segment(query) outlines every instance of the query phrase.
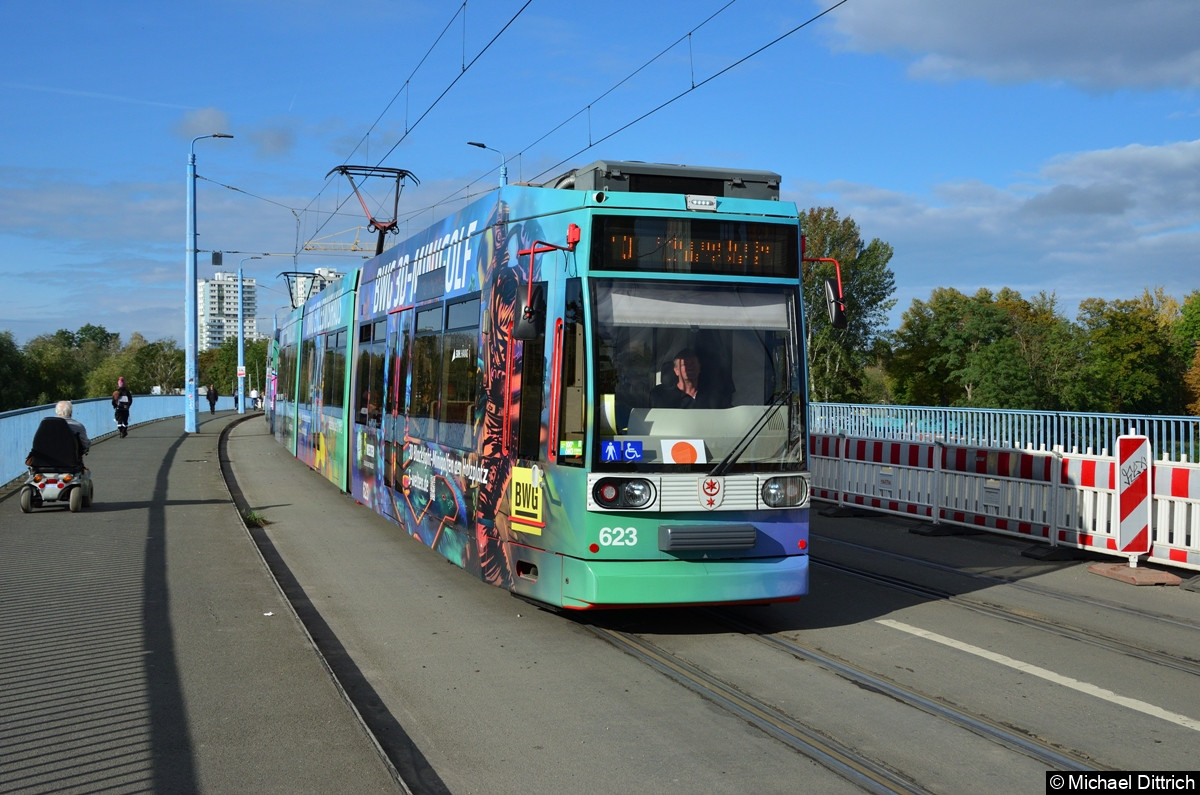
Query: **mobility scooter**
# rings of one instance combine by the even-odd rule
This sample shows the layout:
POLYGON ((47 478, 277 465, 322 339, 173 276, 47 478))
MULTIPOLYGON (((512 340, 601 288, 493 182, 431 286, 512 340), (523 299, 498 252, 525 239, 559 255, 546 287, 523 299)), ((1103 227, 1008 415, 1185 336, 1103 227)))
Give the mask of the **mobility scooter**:
POLYGON ((90 473, 83 463, 83 454, 78 438, 64 418, 48 417, 42 420, 34 436, 32 448, 26 462, 30 475, 20 491, 20 505, 22 512, 27 513, 48 503, 65 502, 72 513, 91 505, 94 491, 90 473))

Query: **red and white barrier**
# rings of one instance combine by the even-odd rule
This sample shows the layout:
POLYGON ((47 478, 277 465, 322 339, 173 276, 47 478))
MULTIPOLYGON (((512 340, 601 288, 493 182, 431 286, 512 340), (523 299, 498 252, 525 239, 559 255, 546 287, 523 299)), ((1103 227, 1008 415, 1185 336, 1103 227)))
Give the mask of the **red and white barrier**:
POLYGON ((810 438, 810 457, 815 499, 1009 534, 1131 558, 1149 553, 1149 561, 1200 569, 1200 464, 1155 462, 1145 437, 1134 437, 1124 457, 1107 457, 1057 452, 1026 451, 821 435, 810 438))
POLYGON ((1117 549, 1123 554, 1132 556, 1131 563, 1136 562, 1136 556, 1148 553, 1150 549, 1151 501, 1151 491, 1150 486, 1152 463, 1149 441, 1145 436, 1119 436, 1117 442, 1120 475, 1119 506, 1120 517, 1117 549))
POLYGON ((1190 568, 1200 569, 1200 464, 1159 461, 1154 464, 1152 490, 1153 510, 1150 559, 1190 568))
POLYGON ((1116 463, 1113 458, 1071 453, 1062 455, 1057 504, 1055 543, 1106 552, 1116 552, 1118 517, 1116 463))

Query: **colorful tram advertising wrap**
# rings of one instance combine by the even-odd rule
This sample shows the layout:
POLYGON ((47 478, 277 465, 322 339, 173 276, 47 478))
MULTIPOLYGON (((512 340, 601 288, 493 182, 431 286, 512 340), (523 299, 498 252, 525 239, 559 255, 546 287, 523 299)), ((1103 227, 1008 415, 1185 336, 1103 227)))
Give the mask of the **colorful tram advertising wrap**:
POLYGON ((794 204, 779 201, 776 173, 600 161, 542 186, 505 186, 349 273, 293 313, 277 332, 269 421, 279 442, 334 483, 451 561, 492 583, 539 602, 572 609, 673 604, 755 603, 794 600, 808 590, 809 485, 798 217, 794 204))

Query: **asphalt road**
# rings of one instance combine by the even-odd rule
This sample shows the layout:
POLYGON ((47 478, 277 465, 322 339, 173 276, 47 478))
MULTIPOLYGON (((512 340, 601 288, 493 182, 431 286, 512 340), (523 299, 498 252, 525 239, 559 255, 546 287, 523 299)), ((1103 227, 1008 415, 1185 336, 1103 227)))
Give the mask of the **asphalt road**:
MULTIPOLYGON (((588 616, 553 615, 473 579, 289 458, 258 422, 237 427, 230 438, 231 469, 251 508, 270 521, 259 536, 317 639, 415 790, 483 793, 618 792, 666 790, 736 792, 857 791, 857 787, 587 631, 588 616)), ((916 597, 816 567, 810 596, 794 604, 742 611, 789 637, 808 642, 927 694, 965 707, 1093 759, 1097 767, 1187 766, 1194 757, 1196 730, 1097 696, 1100 689, 1181 715, 1200 717, 1200 693, 1193 672, 1168 671, 1043 630, 1022 629, 1006 618, 984 620, 947 598, 916 597), (1033 674, 1036 668, 1095 686, 1090 693, 1033 674), (1029 665, 1018 670, 974 653, 975 649, 1029 665)), ((1042 789, 1046 764, 886 699, 785 655, 748 648, 742 633, 713 628, 687 611, 635 611, 599 620, 637 630, 679 655, 903 772, 928 791, 965 792, 1042 789)), ((1148 632, 1166 651, 1194 657, 1200 641, 1194 619, 1200 595, 1180 588, 1138 588, 1087 573, 1088 561, 1039 561, 1020 554, 1030 544, 986 535, 932 539, 908 533, 910 522, 879 516, 814 517, 814 553, 865 561, 867 544, 934 562, 932 570, 886 555, 873 565, 938 583, 959 568, 1005 581, 971 580, 947 587, 1029 612, 1047 611, 1098 635, 1125 637, 1134 645, 1148 632), (1170 630, 1143 621, 1146 615, 1178 616, 1183 624, 1170 630), (1065 602, 1028 589, 1026 584, 1076 597, 1065 602)))

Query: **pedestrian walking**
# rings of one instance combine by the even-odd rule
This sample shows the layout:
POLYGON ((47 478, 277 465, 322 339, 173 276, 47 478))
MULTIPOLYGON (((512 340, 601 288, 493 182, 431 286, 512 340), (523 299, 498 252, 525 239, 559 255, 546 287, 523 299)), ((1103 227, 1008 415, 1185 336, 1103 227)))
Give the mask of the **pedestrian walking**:
POLYGON ((215 414, 215 408, 218 398, 218 394, 215 385, 211 384, 207 388, 207 398, 210 408, 210 414, 215 414))
POLYGON ((121 438, 127 437, 130 412, 133 397, 126 385, 124 377, 119 377, 116 390, 112 393, 112 404, 114 411, 114 416, 121 438))

